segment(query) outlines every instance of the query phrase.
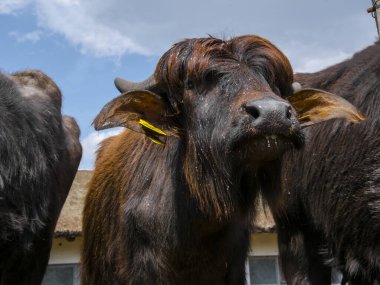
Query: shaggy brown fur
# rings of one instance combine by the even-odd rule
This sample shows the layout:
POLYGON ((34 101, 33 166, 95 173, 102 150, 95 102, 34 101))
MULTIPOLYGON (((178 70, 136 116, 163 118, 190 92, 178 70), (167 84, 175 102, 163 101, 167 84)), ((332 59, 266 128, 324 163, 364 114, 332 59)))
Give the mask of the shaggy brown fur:
POLYGON ((154 93, 149 90, 134 90, 117 97, 105 106, 94 122, 97 129, 120 125, 137 131, 126 130, 122 133, 103 142, 97 156, 96 166, 84 207, 83 224, 84 243, 82 253, 82 284, 92 285, 101 284, 164 284, 199 285, 220 284, 241 285, 245 283, 245 260, 248 249, 257 198, 260 191, 275 212, 279 199, 280 157, 289 148, 302 146, 303 136, 294 110, 284 98, 291 95, 293 74, 290 64, 284 55, 268 41, 256 36, 242 36, 226 41, 213 38, 183 40, 175 45, 159 60, 154 76, 158 82, 154 93), (149 121, 169 134, 164 145, 153 144, 148 137, 157 141, 154 130, 140 127, 141 119, 149 121))

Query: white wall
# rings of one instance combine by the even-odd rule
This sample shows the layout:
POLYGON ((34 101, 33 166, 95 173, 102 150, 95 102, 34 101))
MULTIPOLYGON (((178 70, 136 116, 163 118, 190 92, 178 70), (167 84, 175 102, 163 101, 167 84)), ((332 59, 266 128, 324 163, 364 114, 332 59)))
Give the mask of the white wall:
POLYGON ((49 264, 72 264, 79 263, 80 259, 80 248, 82 241, 82 237, 78 237, 73 241, 69 241, 64 238, 58 238, 54 239, 49 261, 49 264))
POLYGON ((251 245, 250 254, 248 255, 255 256, 274 256, 278 255, 277 236, 277 234, 273 233, 257 233, 252 236, 251 241, 251 245))
MULTIPOLYGON (((50 257, 49 264, 70 264, 79 263, 80 259, 80 249, 82 241, 82 237, 78 237, 73 241, 69 241, 64 238, 57 238, 53 240, 53 244, 50 257)), ((259 233, 253 235, 251 239, 251 244, 250 255, 257 256, 273 256, 278 255, 277 240, 277 235, 274 233, 259 233)))

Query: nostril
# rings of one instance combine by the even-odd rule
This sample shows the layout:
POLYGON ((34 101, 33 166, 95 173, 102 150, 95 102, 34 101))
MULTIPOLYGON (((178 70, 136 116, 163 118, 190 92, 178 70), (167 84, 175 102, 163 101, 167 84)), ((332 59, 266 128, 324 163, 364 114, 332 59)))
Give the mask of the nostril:
POLYGON ((264 99, 259 100, 251 100, 242 105, 244 109, 257 123, 260 121, 276 121, 286 123, 290 123, 293 113, 292 106, 285 102, 276 100, 264 99))
POLYGON ((291 118, 292 114, 292 110, 290 106, 288 106, 286 112, 286 118, 289 119, 291 118))
POLYGON ((245 109, 247 113, 248 113, 255 119, 257 119, 260 115, 260 111, 259 106, 257 106, 253 104, 247 104, 246 106, 245 104, 245 109))

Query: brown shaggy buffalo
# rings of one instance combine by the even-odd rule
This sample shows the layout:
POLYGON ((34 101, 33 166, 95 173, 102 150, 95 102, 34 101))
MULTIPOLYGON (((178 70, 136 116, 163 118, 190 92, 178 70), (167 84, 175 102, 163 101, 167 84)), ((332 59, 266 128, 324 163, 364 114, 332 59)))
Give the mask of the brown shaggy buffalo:
POLYGON ((81 147, 79 141, 79 128, 73 118, 61 115, 61 94, 54 81, 40 71, 26 71, 10 75, 0 73, 0 254, 0 285, 36 285, 41 284, 48 262, 52 239, 56 222, 73 180, 81 157, 81 147))
POLYGON ((153 76, 144 82, 135 84, 116 78, 116 86, 124 93, 107 104, 94 121, 95 129, 123 126, 127 128, 124 132, 103 142, 98 153, 95 170, 85 204, 83 221, 82 284, 92 285, 99 284, 158 284, 237 285, 245 283, 245 263, 258 194, 262 194, 274 211, 278 208, 277 198, 280 186, 281 155, 289 149, 302 147, 303 141, 302 125, 308 125, 333 117, 335 113, 356 122, 362 118, 352 107, 338 97, 318 90, 304 90, 292 95, 293 71, 287 59, 273 44, 257 36, 240 36, 227 41, 214 38, 189 39, 177 43, 160 58, 153 76))
POLYGON ((330 284, 331 267, 339 268, 345 277, 342 283, 357 284, 380 284, 380 42, 377 43, 354 55, 353 58, 316 73, 296 75, 296 79, 304 86, 324 89, 340 95, 355 105, 369 117, 361 124, 353 126, 341 121, 330 121, 307 129, 305 148, 300 152, 290 152, 286 154, 283 163, 283 183, 288 199, 286 209, 276 218, 279 232, 279 244, 283 270, 288 284, 330 284))

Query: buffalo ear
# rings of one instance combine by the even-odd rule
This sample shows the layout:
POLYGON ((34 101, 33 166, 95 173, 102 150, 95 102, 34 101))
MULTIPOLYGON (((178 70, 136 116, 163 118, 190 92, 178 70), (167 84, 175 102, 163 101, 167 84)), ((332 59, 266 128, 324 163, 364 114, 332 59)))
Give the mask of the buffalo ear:
POLYGON ((302 89, 296 92, 288 98, 289 101, 298 113, 299 117, 298 118, 302 127, 309 126, 321 122, 336 118, 343 118, 353 123, 360 123, 368 118, 360 112, 356 107, 341 97, 331 93, 321 90, 308 88, 306 89, 302 89))
POLYGON ((153 141, 157 143, 162 143, 159 137, 165 136, 176 135, 175 129, 169 115, 170 114, 169 109, 161 97, 155 93, 145 90, 136 90, 134 91, 126 92, 112 100, 104 106, 93 122, 93 124, 96 130, 101 130, 116 127, 125 127, 137 132, 145 134, 153 141))

